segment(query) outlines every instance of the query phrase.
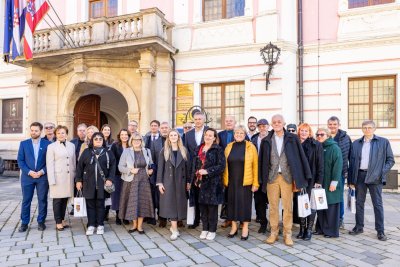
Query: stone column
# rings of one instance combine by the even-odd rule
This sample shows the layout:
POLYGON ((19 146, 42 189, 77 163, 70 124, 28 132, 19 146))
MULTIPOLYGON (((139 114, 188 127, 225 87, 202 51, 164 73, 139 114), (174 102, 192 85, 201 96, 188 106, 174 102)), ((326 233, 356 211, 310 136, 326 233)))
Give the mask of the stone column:
POLYGON ((28 138, 30 135, 30 131, 29 127, 31 123, 37 121, 38 119, 37 115, 38 103, 38 82, 31 80, 30 80, 26 82, 28 85, 28 91, 26 99, 27 104, 27 108, 25 110, 27 111, 27 115, 25 116, 26 120, 25 134, 28 138))

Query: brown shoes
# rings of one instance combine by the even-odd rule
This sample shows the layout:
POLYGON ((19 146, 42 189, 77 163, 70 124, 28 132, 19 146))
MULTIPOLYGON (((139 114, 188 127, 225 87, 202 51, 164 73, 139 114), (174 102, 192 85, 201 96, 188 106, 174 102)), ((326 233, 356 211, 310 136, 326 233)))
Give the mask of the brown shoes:
POLYGON ((294 244, 293 239, 292 241, 291 235, 286 235, 284 238, 284 242, 286 246, 288 246, 292 247, 294 244))
POLYGON ((279 238, 278 234, 274 234, 270 233, 272 234, 265 240, 265 243, 270 244, 274 244, 277 240, 278 242, 279 238))

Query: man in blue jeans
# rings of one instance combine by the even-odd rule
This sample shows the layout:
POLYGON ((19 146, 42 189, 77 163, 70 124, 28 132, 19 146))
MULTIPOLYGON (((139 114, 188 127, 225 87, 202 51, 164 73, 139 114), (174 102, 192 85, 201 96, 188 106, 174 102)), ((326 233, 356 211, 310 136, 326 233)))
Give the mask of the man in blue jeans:
POLYGON ((382 197, 382 188, 386 183, 386 179, 389 172, 395 163, 391 147, 389 141, 385 138, 374 135, 376 129, 375 124, 372 120, 366 120, 362 124, 363 137, 354 141, 352 145, 352 149, 350 158, 350 162, 348 182, 350 187, 356 190, 356 226, 348 233, 352 235, 363 233, 364 221, 364 207, 367 191, 369 190, 373 204, 375 219, 375 227, 378 239, 385 242, 387 239, 384 232, 384 213, 382 197))
POLYGON ((17 159, 19 167, 21 171, 22 205, 21 206, 21 225, 18 231, 20 232, 24 232, 28 229, 28 225, 30 221, 30 216, 31 204, 35 189, 37 194, 38 202, 38 214, 37 219, 39 231, 44 231, 46 228, 45 221, 47 214, 48 182, 46 170, 46 158, 47 146, 51 143, 44 138, 41 138, 41 133, 43 129, 43 125, 38 122, 33 122, 30 126, 30 134, 31 138, 21 142, 19 147, 17 159))
MULTIPOLYGON (((342 177, 342 184, 345 185, 345 180, 348 175, 348 166, 349 158, 351 150, 351 139, 348 134, 344 131, 340 129, 340 122, 339 117, 333 116, 328 119, 327 125, 331 133, 331 137, 336 141, 342 153, 343 162, 342 177)), ((342 193, 341 197, 340 210, 340 220, 339 224, 341 229, 344 229, 344 224, 343 220, 344 216, 344 197, 342 193)))

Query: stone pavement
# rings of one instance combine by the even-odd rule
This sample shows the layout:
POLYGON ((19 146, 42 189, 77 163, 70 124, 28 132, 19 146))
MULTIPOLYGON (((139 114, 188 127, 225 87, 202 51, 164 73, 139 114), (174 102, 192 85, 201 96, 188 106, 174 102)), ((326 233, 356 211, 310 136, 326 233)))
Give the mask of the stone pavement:
POLYGON ((342 230, 340 238, 330 239, 315 237, 309 242, 296 240, 293 248, 285 246, 280 239, 277 243, 271 246, 264 243, 266 236, 257 233, 258 226, 255 222, 251 223, 249 240, 243 242, 237 237, 233 239, 226 238, 228 230, 218 229, 217 238, 213 241, 201 241, 198 237, 201 228, 195 230, 181 229, 181 237, 176 241, 170 242, 168 229, 162 229, 145 225, 146 235, 129 234, 124 227, 115 225, 114 216, 111 216, 110 223, 106 223, 104 235, 87 237, 84 230, 85 220, 69 217, 71 227, 61 232, 56 232, 52 214, 51 201, 49 201, 47 228, 44 232, 38 231, 36 222, 37 208, 36 200, 32 206, 33 220, 27 233, 18 233, 21 196, 19 181, 15 178, 0 178, 0 266, 39 266, 43 267, 58 266, 191 266, 318 266, 400 266, 400 194, 388 193, 384 195, 386 233, 389 239, 386 243, 377 240, 373 220, 373 211, 369 197, 366 209, 366 226, 362 235, 352 237, 346 233, 354 225, 354 215, 347 213, 345 220, 347 231, 342 230))

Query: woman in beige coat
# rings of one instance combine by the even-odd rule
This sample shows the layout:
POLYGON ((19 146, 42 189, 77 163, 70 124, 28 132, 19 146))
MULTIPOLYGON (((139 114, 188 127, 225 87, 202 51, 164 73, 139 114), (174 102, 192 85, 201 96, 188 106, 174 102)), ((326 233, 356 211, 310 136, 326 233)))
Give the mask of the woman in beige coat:
POLYGON ((56 141, 48 146, 47 150, 46 161, 47 173, 49 185, 50 197, 53 198, 53 207, 54 217, 56 221, 56 230, 61 231, 69 225, 66 225, 64 221, 68 198, 73 197, 74 187, 74 182, 76 167, 76 157, 74 144, 66 140, 68 133, 68 127, 59 125, 55 128, 56 141))

